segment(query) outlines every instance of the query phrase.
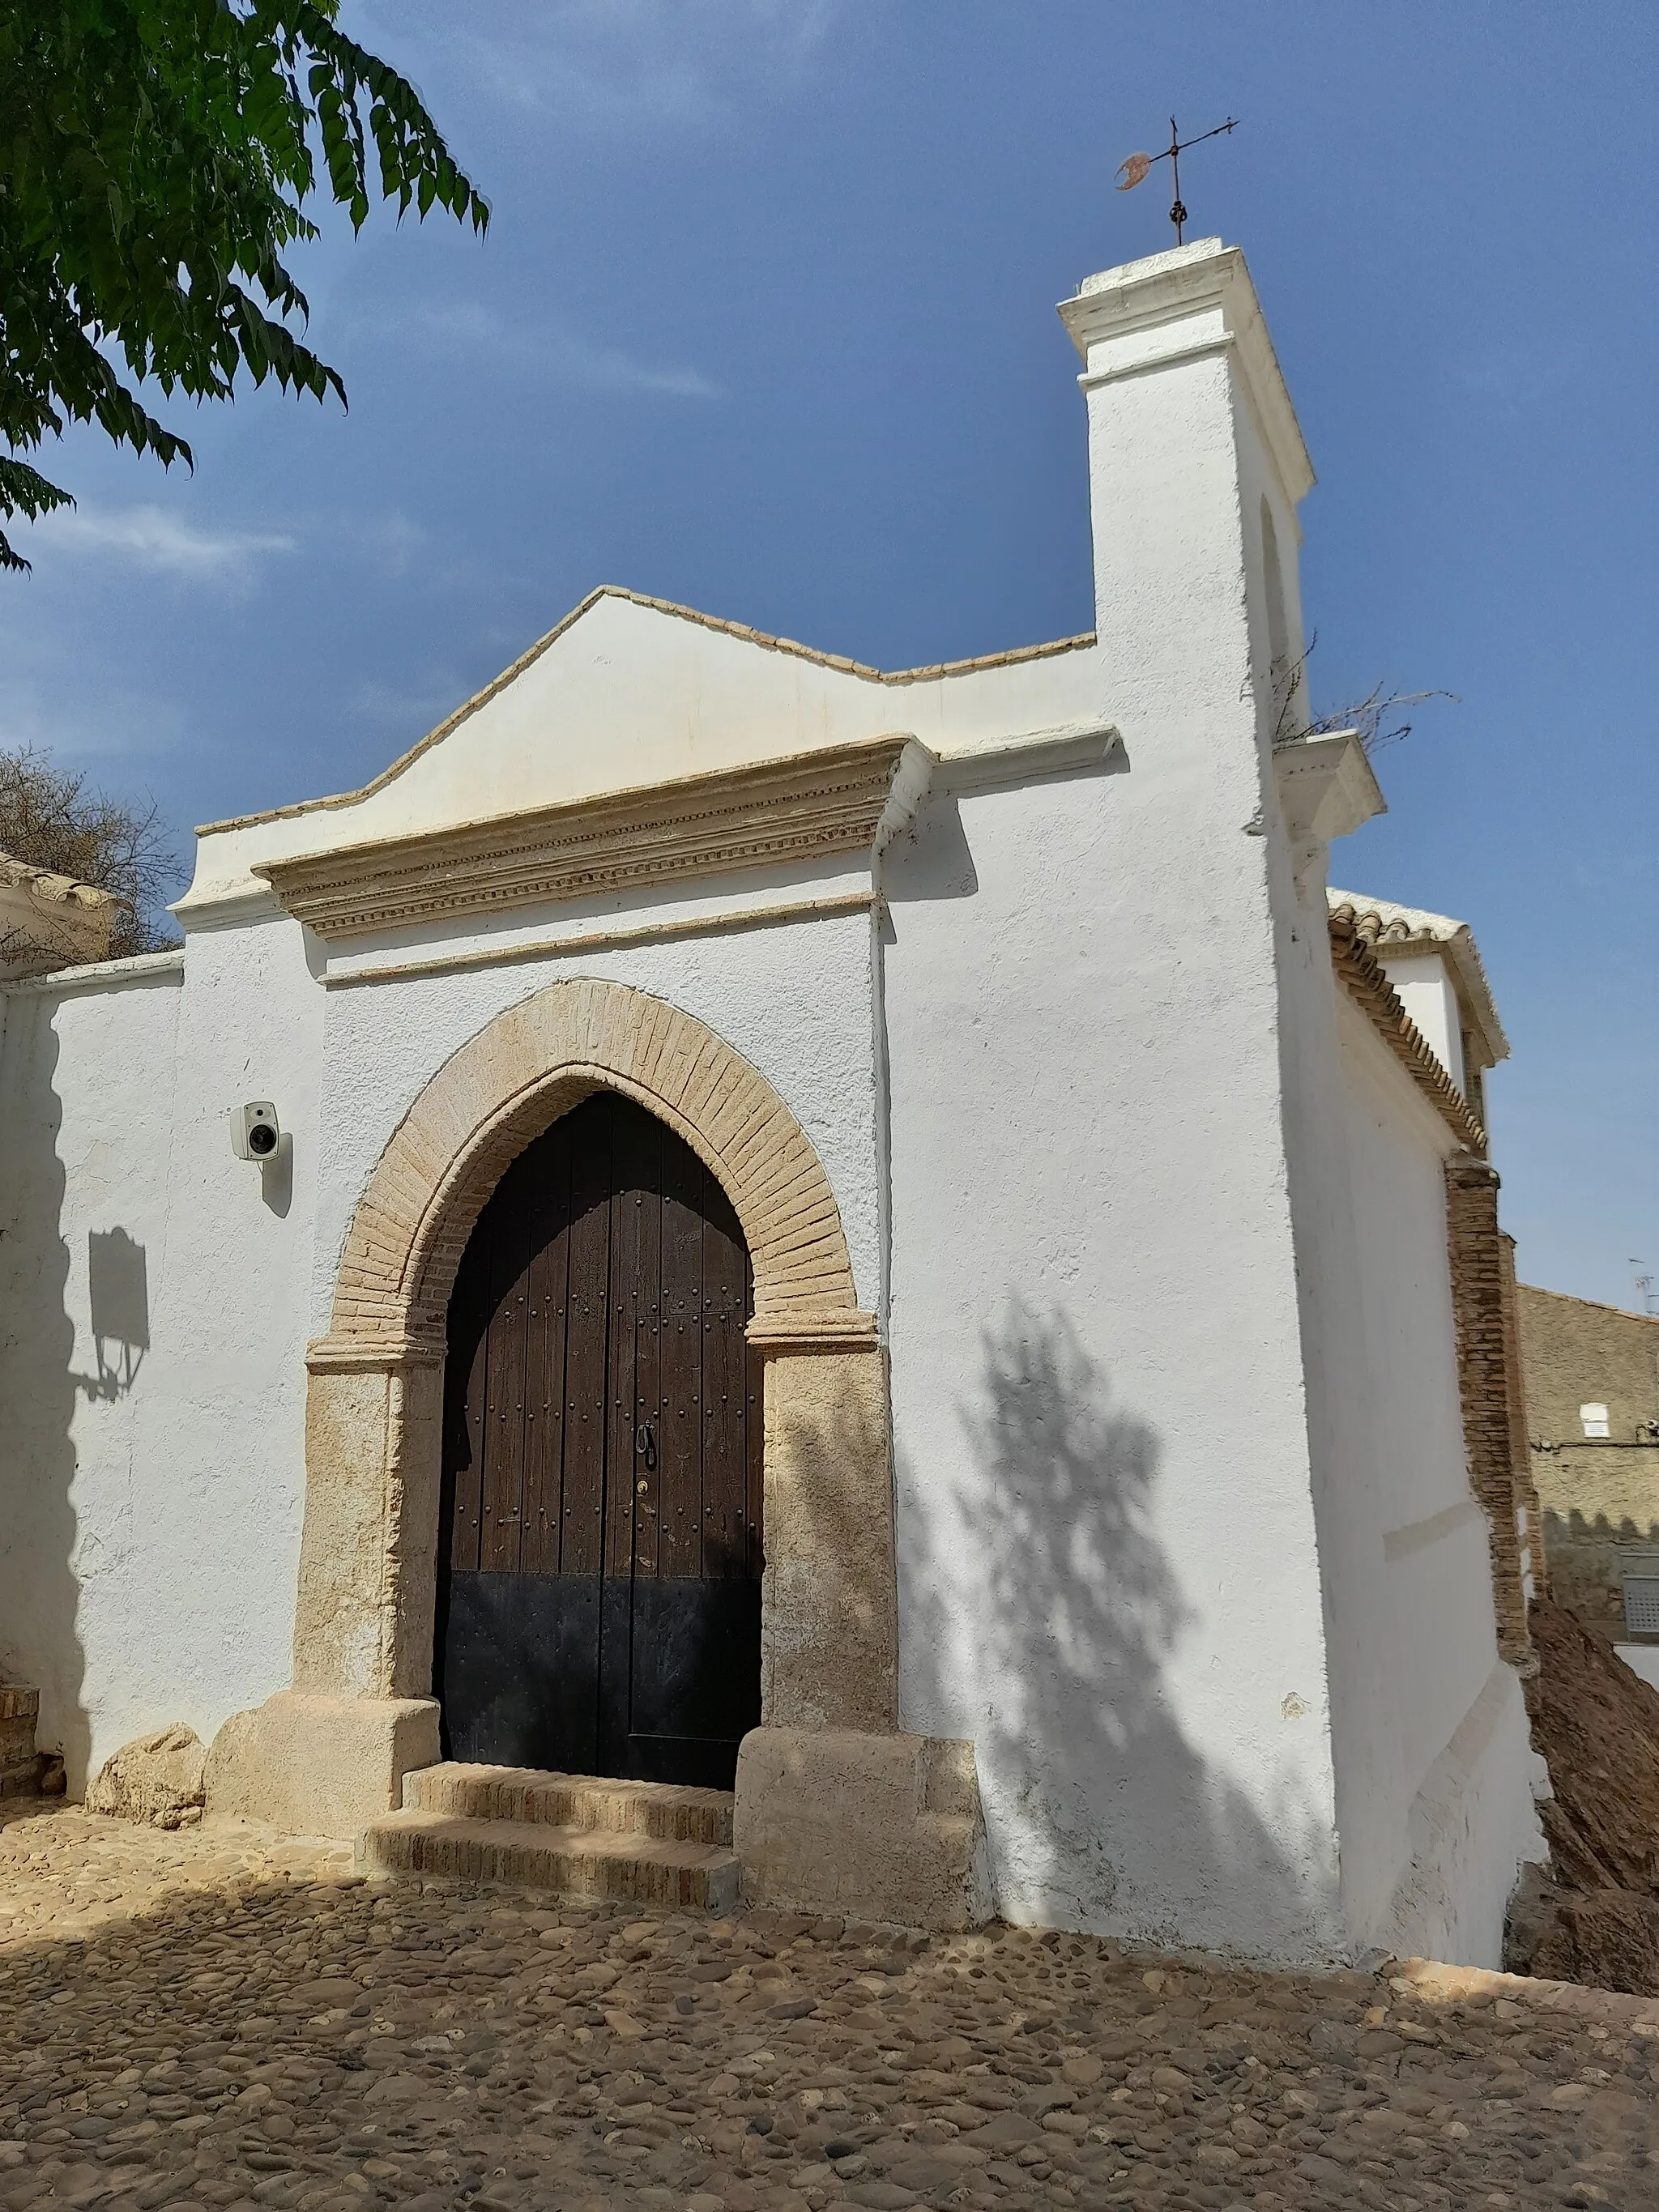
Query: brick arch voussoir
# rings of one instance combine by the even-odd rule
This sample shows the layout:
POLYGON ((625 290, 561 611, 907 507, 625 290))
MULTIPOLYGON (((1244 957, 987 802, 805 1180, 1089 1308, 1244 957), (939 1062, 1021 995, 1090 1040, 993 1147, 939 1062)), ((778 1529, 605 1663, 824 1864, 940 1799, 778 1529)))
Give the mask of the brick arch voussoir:
POLYGON ((771 1084, 705 1023, 661 1000, 628 987, 584 979, 556 984, 499 1014, 435 1072, 387 1144, 358 1203, 341 1257, 331 1328, 335 1339, 441 1340, 453 1278, 477 1218, 508 1164, 534 1139, 595 1089, 612 1088, 653 1112, 697 1152, 730 1197, 751 1253, 757 1316, 785 1322, 855 1316, 857 1302, 838 1206, 815 1148, 771 1084))

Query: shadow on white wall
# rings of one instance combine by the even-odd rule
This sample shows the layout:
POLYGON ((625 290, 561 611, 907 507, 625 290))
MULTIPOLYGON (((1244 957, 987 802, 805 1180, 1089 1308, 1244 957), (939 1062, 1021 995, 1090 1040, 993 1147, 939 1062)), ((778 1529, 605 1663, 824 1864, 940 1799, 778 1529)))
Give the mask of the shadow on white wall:
MULTIPOLYGON (((1255 1948, 1296 1918, 1302 1823, 1292 1808, 1259 1808, 1188 1740, 1169 1688, 1176 1647, 1200 1631, 1154 1524, 1161 1440, 1147 1421, 1114 1404, 1109 1378, 1064 1311, 1037 1313, 1014 1298, 982 1336, 978 1389, 958 1409, 959 1460, 931 1459, 926 1480, 902 1467, 902 1617, 906 1712, 975 1738, 1000 1907, 1014 1917, 1169 1942, 1204 1926, 1255 1948)), ((1239 1503, 1217 1498, 1218 1516, 1239 1503)))
POLYGON ((98 1369, 97 1379, 77 1376, 76 1381, 88 1395, 115 1399, 131 1389, 149 1346, 149 1316, 146 1251, 119 1225, 108 1232, 91 1231, 88 1235, 88 1278, 91 1328, 98 1369))

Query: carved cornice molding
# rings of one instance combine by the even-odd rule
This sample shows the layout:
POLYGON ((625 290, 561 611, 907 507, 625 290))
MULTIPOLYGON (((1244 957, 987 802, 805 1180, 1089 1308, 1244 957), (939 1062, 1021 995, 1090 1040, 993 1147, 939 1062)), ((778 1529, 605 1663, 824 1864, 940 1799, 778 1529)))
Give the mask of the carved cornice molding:
POLYGON ((468 824, 257 865, 252 872, 269 882, 286 910, 326 939, 605 894, 805 859, 874 852, 915 810, 934 764, 932 755, 907 734, 889 734, 814 751, 468 824))

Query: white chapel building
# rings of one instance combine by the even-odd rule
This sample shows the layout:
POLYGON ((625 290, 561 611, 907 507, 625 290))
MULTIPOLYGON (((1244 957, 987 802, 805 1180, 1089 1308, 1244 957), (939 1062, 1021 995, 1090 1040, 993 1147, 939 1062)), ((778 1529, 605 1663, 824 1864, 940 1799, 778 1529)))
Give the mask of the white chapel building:
POLYGON ((1208 240, 1089 277, 1060 310, 1084 370, 1097 618, 1089 635, 890 673, 620 590, 601 590, 367 787, 203 829, 178 951, 0 982, 0 1675, 40 1687, 41 1741, 63 1746, 72 1792, 129 1738, 182 1722, 207 1746, 207 1808, 362 1838, 366 1864, 512 1873, 714 1905, 747 1897, 936 1926, 1005 1918, 1303 1963, 1411 1952, 1493 1966, 1518 1868, 1542 1854, 1522 1692, 1531 1528, 1513 1371, 1512 1288, 1484 1135, 1481 1076, 1508 1049, 1467 928, 1329 884, 1328 845, 1383 805, 1358 738, 1306 732, 1297 547, 1311 467, 1242 255, 1208 240))

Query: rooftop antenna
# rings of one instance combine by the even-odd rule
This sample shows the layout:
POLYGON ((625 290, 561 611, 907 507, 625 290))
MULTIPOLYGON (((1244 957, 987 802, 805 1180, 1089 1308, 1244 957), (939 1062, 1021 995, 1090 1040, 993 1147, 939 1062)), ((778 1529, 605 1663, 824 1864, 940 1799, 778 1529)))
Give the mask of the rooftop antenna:
MULTIPOLYGON (((1653 1291, 1655 1279, 1652 1273, 1645 1271, 1634 1273, 1633 1279, 1640 1304, 1639 1310, 1644 1316, 1659 1316, 1659 1307, 1656 1307, 1653 1291)), ((1644 1270, 1644 1262, 1638 1258, 1632 1257, 1628 1263, 1633 1270, 1644 1270)))
POLYGON ((1173 197, 1169 216, 1176 229, 1178 246, 1183 243, 1183 229, 1188 213, 1180 197, 1179 156, 1182 152, 1218 135, 1231 134, 1237 126, 1237 118, 1231 118, 1211 130, 1183 142, 1179 139, 1176 118, 1170 118, 1170 144, 1156 155, 1140 152, 1132 154, 1119 166, 1117 191, 1129 191, 1144 180, 1156 163, 1168 158, 1171 161, 1173 197))

